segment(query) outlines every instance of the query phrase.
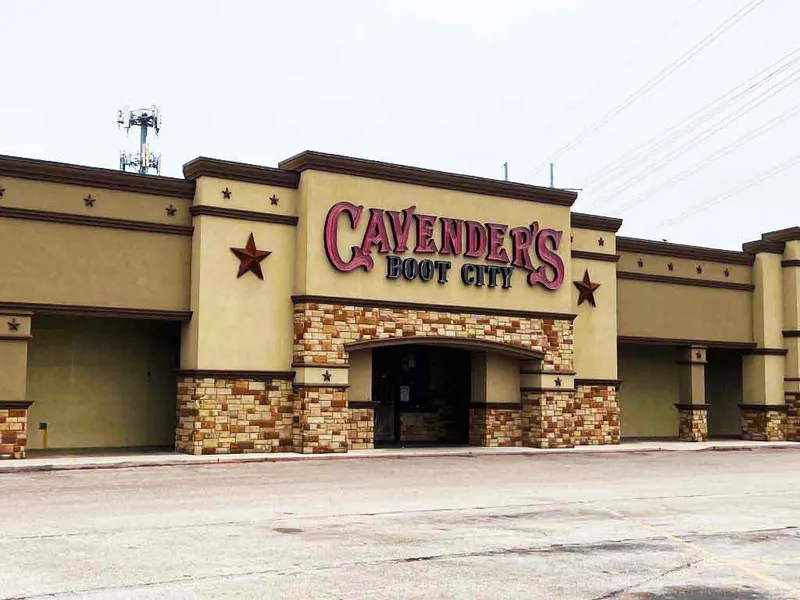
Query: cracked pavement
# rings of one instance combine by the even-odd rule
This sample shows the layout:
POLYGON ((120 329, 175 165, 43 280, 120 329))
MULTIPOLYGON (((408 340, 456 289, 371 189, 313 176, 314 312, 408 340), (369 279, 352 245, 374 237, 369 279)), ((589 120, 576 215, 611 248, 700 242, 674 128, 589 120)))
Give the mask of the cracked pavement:
POLYGON ((729 452, 578 454, 349 460, 189 466, 9 474, 0 475, 3 493, 0 515, 0 598, 147 598, 387 598, 685 599, 698 600, 800 598, 800 448, 729 452))

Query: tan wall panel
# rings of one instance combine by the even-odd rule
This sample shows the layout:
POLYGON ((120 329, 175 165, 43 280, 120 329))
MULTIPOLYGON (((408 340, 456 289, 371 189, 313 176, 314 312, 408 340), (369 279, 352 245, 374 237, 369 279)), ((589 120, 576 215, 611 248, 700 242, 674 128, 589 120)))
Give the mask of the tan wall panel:
POLYGON ((651 255, 621 251, 617 270, 624 272, 638 273, 665 276, 687 278, 700 281, 716 281, 732 283, 753 284, 753 268, 748 265, 721 263, 696 259, 677 258, 668 256, 651 255), (639 267, 638 262, 641 258, 644 266, 639 267), (697 266, 701 266, 702 272, 697 273, 697 266), (729 274, 726 278, 724 273, 727 268, 729 274), (668 266, 671 262, 673 269, 669 270, 668 266))
POLYGON ((616 252, 616 235, 610 232, 595 230, 572 228, 571 233, 573 250, 593 252, 614 255, 616 252), (600 238, 604 241, 602 247, 599 242, 600 238))
POLYGON ((520 361, 512 357, 489 353, 487 357, 486 386, 486 403, 520 403, 520 361))
MULTIPOLYGON (((298 272, 305 273, 305 282, 299 281, 298 294, 324 295, 511 309, 549 311, 567 313, 571 310, 569 232, 569 207, 535 203, 356 177, 308 170, 303 172, 300 185, 301 193, 300 235, 304 243, 298 244, 298 272), (511 227, 526 226, 537 219, 541 226, 564 231, 559 252, 565 264, 567 277, 559 291, 549 291, 540 286, 529 287, 520 269, 513 274, 512 289, 467 286, 461 282, 460 273, 463 257, 453 258, 448 283, 442 286, 434 280, 427 282, 386 279, 386 258, 375 254, 375 268, 369 273, 361 269, 347 273, 339 273, 327 260, 323 245, 324 222, 331 205, 344 200, 366 207, 401 210, 411 205, 417 205, 417 213, 507 224, 511 227)), ((339 233, 339 247, 343 257, 347 257, 351 246, 360 244, 368 219, 363 217, 358 229, 352 232, 346 219, 342 217, 339 233)), ((448 259, 437 255, 417 255, 415 258, 448 259)), ((465 262, 484 263, 479 258, 465 262)), ((402 257, 414 256, 409 249, 402 257)), ((416 239, 413 230, 409 241, 416 239)))
POLYGON ((38 427, 41 422, 48 422, 48 447, 53 448, 110 447, 172 445, 174 440, 176 389, 175 374, 178 337, 175 324, 145 321, 35 316, 34 321, 34 338, 31 343, 28 373, 29 400, 35 401, 29 411, 29 448, 42 448, 43 436, 38 427))
POLYGON ((627 336, 741 342, 752 342, 752 294, 749 292, 627 280, 617 280, 618 321, 619 336, 627 336))
POLYGON ((4 189, 3 206, 75 214, 83 216, 114 218, 174 225, 192 225, 189 210, 191 199, 162 196, 76 185, 3 177, 2 182, 4 189), (84 198, 90 194, 95 200, 94 207, 85 207, 84 198), (175 216, 169 217, 165 209, 170 206, 177 208, 175 216))
POLYGON ((350 353, 349 358, 350 365, 349 370, 348 379, 350 387, 347 400, 363 402, 372 400, 372 349, 367 349, 350 353))
POLYGON ((188 328, 182 354, 182 367, 188 369, 289 370, 291 365, 293 338, 293 306, 291 301, 294 273, 295 228, 287 225, 243 221, 208 216, 196 217, 195 268, 192 278, 194 322, 188 328), (244 247, 252 231, 259 249, 273 252, 261 264, 264 280, 249 272, 237 279, 240 262, 230 249, 244 247))
POLYGON ((601 285, 595 292, 596 308, 587 302, 577 307, 579 293, 573 284, 572 288, 574 309, 578 316, 574 322, 574 351, 575 369, 579 378, 594 378, 617 379, 617 300, 616 271, 614 263, 573 259, 572 281, 581 280, 586 270, 590 273, 590 280, 601 285))
POLYGON ((783 276, 780 255, 768 253, 761 253, 756 255, 753 271, 756 289, 753 295, 753 322, 754 340, 761 346, 769 348, 782 348, 782 340, 784 299, 783 288, 783 276))
POLYGON ((621 389, 619 399, 621 436, 626 437, 673 437, 677 435, 678 427, 678 413, 673 404, 681 402, 679 395, 679 381, 681 365, 676 362, 676 348, 669 346, 651 346, 622 344, 619 348, 619 376, 624 382, 621 389))
POLYGON ((784 365, 785 357, 777 355, 746 355, 743 360, 743 404, 784 404, 784 365))
POLYGON ((189 310, 190 247, 191 237, 0 218, 0 297, 0 301, 83 305, 161 310, 189 310))
POLYGON ((22 401, 26 399, 26 385, 27 351, 27 343, 23 341, 12 341, 0 340, 0 400, 22 401))
POLYGON ((743 403, 742 382, 742 357, 739 351, 710 349, 707 354, 706 377, 706 402, 711 405, 708 412, 708 431, 710 436, 738 436, 741 432, 739 404, 743 403))
POLYGON ((283 215, 296 215, 297 199, 298 193, 296 189, 244 182, 227 180, 204 176, 197 179, 194 204, 199 205, 218 206, 231 209, 244 210, 271 213, 283 215), (274 195, 278 197, 278 204, 274 206, 269 198, 274 195), (230 199, 225 199, 222 193, 227 188, 230 192, 230 199))
POLYGON ((471 397, 470 402, 480 404, 486 403, 488 399, 487 396, 488 383, 487 385, 488 371, 487 363, 488 355, 484 352, 470 352, 471 378, 471 397))

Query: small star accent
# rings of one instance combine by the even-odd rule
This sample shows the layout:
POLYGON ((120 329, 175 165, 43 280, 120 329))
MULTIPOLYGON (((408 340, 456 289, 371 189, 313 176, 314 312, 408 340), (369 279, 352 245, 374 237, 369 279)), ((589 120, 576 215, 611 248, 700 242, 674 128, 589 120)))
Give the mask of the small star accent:
POLYGON ((232 191, 228 188, 227 187, 221 192, 224 199, 230 199, 232 194, 232 191))
POLYGON ((555 383, 556 387, 561 387, 562 385, 562 381, 560 377, 558 377, 555 379, 555 383))
POLYGON ((586 269, 583 279, 580 281, 574 281, 573 283, 579 292, 578 305, 580 306, 584 301, 588 301, 591 305, 596 307, 596 302, 594 297, 594 293, 600 286, 600 284, 592 282, 586 269))
POLYGON ((570 243, 573 243, 574 241, 574 236, 571 235, 570 238, 570 243))
POLYGON ((1 186, 0 187, 0 198, 2 198, 4 196, 5 190, 6 189, 1 186))
POLYGON ((667 267, 669 271, 673 271, 674 269, 674 264, 671 262, 667 264, 667 267))
POLYGON ((264 279, 260 263, 272 253, 269 251, 263 251, 257 249, 253 233, 250 233, 249 238, 244 248, 230 248, 233 253, 239 258, 240 262, 237 278, 241 277, 248 272, 252 272, 260 279, 264 279))
POLYGON ((702 274, 703 270, 702 266, 701 265, 697 265, 696 267, 697 275, 702 274))
POLYGON ((277 206, 279 202, 279 198, 277 195, 273 194, 270 198, 271 205, 276 206, 277 206))
POLYGON ((604 239, 605 238, 600 237, 598 240, 598 245, 601 247, 603 247, 605 242, 604 239))
POLYGON ((20 323, 16 318, 12 318, 12 320, 7 323, 8 325, 8 330, 11 331, 19 331, 20 323))
POLYGON ((330 371, 326 371, 326 372, 322 374, 323 380, 325 382, 329 382, 331 381, 332 373, 331 375, 330 371))
POLYGON ((177 208, 170 204, 171 205, 165 208, 165 209, 167 216, 172 217, 176 216, 177 208))
POLYGON ((695 355, 697 359, 701 359, 702 357, 702 353, 699 351, 697 351, 695 355))
POLYGON ((730 270, 726 268, 723 272, 724 275, 727 279, 730 275, 730 270))
POLYGON ((86 207, 94 207, 96 202, 96 198, 95 198, 90 194, 84 198, 84 202, 86 207))
POLYGON ((643 259, 639 258, 637 261, 637 263, 638 267, 642 268, 644 264, 644 263, 643 259))

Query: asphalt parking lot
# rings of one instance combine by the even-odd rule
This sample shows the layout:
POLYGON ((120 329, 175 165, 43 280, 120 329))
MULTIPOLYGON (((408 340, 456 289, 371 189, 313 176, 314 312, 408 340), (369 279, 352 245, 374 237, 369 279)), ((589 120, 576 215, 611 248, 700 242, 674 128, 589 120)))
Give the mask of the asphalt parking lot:
POLYGON ((0 474, 0 598, 371 598, 715 599, 800 598, 800 449, 768 449, 752 451, 729 451, 419 458, 185 466, 124 469, 0 474))

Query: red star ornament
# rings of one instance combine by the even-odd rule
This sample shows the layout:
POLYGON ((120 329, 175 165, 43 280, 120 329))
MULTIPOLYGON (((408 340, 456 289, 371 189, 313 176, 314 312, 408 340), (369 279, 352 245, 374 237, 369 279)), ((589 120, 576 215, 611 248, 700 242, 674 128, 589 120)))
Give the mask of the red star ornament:
POLYGON ((248 272, 252 272, 260 279, 264 279, 260 263, 272 253, 270 252, 257 249, 253 233, 250 233, 249 238, 244 248, 230 248, 235 255, 240 260, 240 264, 237 276, 238 279, 248 272))
POLYGON ((573 283, 579 292, 578 305, 580 306, 584 301, 588 301, 592 306, 596 307, 596 302, 594 297, 594 293, 601 285, 591 281, 587 269, 581 281, 574 281, 573 283))

